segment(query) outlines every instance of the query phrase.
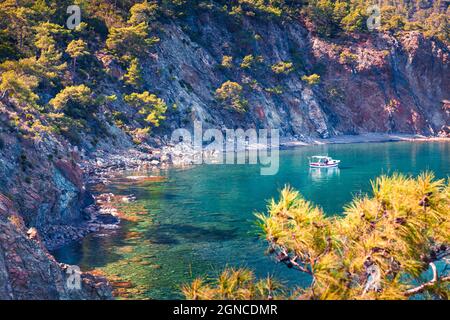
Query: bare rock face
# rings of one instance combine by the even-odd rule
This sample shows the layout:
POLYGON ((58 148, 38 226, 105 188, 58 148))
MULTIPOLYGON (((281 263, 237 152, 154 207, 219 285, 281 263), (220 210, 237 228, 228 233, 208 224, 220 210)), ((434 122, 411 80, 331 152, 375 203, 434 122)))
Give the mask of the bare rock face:
POLYGON ((78 156, 64 140, 50 135, 34 139, 26 139, 10 132, 5 131, 8 126, 0 120, 0 138, 3 143, 0 153, 0 192, 8 196, 28 227, 35 227, 41 232, 45 226, 54 225, 76 224, 83 221, 81 210, 93 200, 84 187, 83 174, 77 162, 79 162, 78 156))
POLYGON ((145 82, 169 104, 177 104, 177 112, 170 115, 159 131, 191 126, 194 119, 202 121, 204 125, 217 128, 230 127, 255 127, 278 128, 282 136, 327 137, 343 134, 356 134, 372 132, 386 133, 390 132, 435 135, 450 121, 441 101, 449 98, 450 87, 449 66, 449 48, 443 43, 416 32, 405 32, 397 37, 388 33, 354 34, 331 40, 320 39, 311 33, 298 21, 279 23, 272 21, 261 21, 256 18, 243 18, 240 26, 233 26, 204 12, 185 29, 174 23, 164 25, 164 33, 153 54, 143 61, 145 82), (237 82, 243 86, 243 96, 248 102, 248 111, 241 114, 228 109, 215 100, 214 93, 226 80, 237 82), (288 74, 274 74, 270 66, 281 61, 294 62, 295 69, 288 74), (254 57, 263 57, 264 61, 247 68, 240 67, 243 57, 250 54, 254 57), (320 74, 320 84, 310 85, 301 80, 302 75, 320 74), (225 55, 233 57, 233 68, 223 68, 219 65, 225 55))
POLYGON ((70 266, 58 264, 41 243, 37 230, 33 228, 27 232, 22 219, 15 211, 10 200, 0 193, 0 298, 5 300, 14 299, 48 299, 52 300, 59 299, 112 299, 111 288, 107 280, 87 273, 80 273, 68 272, 70 266), (78 278, 80 286, 70 285, 76 283, 78 278))
MULTIPOLYGON (((82 272, 78 268, 58 263, 48 251, 44 244, 55 243, 63 244, 64 240, 70 241, 67 230, 76 230, 86 222, 82 209, 91 202, 92 198, 85 188, 83 173, 79 166, 80 158, 79 152, 65 140, 51 134, 33 138, 27 138, 11 130, 4 117, 13 109, 1 103, 2 113, 0 120, 0 289, 0 299, 108 299, 112 298, 110 285, 106 279, 82 272), (60 234, 53 230, 61 230, 60 234), (53 232, 47 234, 48 229, 53 232), (56 241, 61 236, 61 241, 56 241)), ((74 237, 79 235, 75 232, 74 237)))
POLYGON ((48 252, 41 239, 42 231, 56 225, 66 230, 65 226, 69 227, 83 222, 82 208, 89 202, 89 195, 85 190, 82 173, 77 163, 78 157, 65 142, 52 136, 45 136, 35 140, 25 139, 14 133, 7 131, 8 126, 0 121, 0 136, 2 143, 0 150, 0 299, 112 299, 110 286, 106 279, 81 272, 74 273, 72 268, 58 263, 48 252), (80 285, 70 285, 74 281, 80 285))

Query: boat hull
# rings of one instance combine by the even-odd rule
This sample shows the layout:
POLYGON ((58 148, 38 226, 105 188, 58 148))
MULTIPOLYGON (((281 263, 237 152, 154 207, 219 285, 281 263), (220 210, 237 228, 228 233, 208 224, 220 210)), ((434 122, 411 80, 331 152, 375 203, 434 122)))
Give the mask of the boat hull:
POLYGON ((340 162, 339 160, 336 160, 331 162, 324 164, 326 163, 310 162, 310 167, 313 168, 329 168, 338 167, 338 166, 340 162))
POLYGON ((336 164, 326 165, 314 164, 310 164, 310 167, 313 168, 329 168, 338 167, 339 164, 337 162, 336 164))

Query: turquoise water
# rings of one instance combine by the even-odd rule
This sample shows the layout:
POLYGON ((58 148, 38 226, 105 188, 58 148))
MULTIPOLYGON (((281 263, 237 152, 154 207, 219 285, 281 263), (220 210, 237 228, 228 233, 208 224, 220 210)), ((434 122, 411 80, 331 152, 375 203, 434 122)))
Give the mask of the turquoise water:
POLYGON ((120 194, 133 194, 137 196, 137 201, 122 208, 141 213, 135 221, 123 221, 121 229, 113 233, 90 235, 81 242, 72 244, 54 252, 58 261, 79 265, 83 270, 100 269, 108 276, 131 282, 132 290, 124 289, 128 298, 152 298, 156 299, 181 298, 179 286, 198 276, 216 274, 226 266, 244 266, 253 269, 257 276, 272 275, 292 285, 304 285, 309 283, 308 277, 275 263, 271 257, 265 255, 266 244, 258 238, 254 214, 265 210, 266 200, 277 196, 279 190, 288 183, 300 191, 304 197, 323 207, 327 214, 340 214, 344 205, 350 201, 354 195, 370 192, 370 180, 381 174, 400 172, 416 175, 425 170, 432 170, 440 178, 446 178, 450 173, 450 142, 396 142, 392 143, 379 143, 313 146, 281 151, 279 173, 274 176, 261 176, 257 165, 204 165, 185 170, 171 170, 162 173, 168 178, 164 181, 130 185, 118 183, 110 187, 111 191, 120 194), (308 169, 308 156, 326 154, 342 161, 339 169, 308 169))

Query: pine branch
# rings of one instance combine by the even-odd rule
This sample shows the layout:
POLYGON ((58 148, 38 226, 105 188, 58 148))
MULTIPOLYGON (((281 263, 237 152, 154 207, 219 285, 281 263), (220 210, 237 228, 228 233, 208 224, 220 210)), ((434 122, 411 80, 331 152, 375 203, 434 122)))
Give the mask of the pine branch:
POLYGON ((433 278, 431 280, 416 287, 408 290, 404 293, 407 296, 409 296, 417 294, 424 292, 427 288, 434 286, 437 282, 450 282, 450 276, 446 276, 439 278, 438 275, 437 269, 434 263, 430 262, 432 263, 429 264, 432 269, 433 274, 433 278))
POLYGON ((274 248, 277 247, 280 253, 276 253, 276 259, 280 262, 285 264, 288 265, 290 264, 295 269, 304 273, 306 273, 312 275, 312 273, 304 262, 302 262, 298 255, 291 257, 288 252, 287 249, 279 245, 273 245, 274 248), (301 263, 296 262, 299 258, 301 262, 301 263))

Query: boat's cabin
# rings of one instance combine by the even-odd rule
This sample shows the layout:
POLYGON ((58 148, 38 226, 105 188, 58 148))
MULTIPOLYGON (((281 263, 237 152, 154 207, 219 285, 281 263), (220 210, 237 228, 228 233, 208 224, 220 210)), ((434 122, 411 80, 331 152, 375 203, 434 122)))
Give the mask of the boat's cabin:
POLYGON ((330 157, 324 156, 313 156, 311 160, 313 160, 310 162, 317 163, 323 163, 325 164, 331 161, 332 159, 330 157))

